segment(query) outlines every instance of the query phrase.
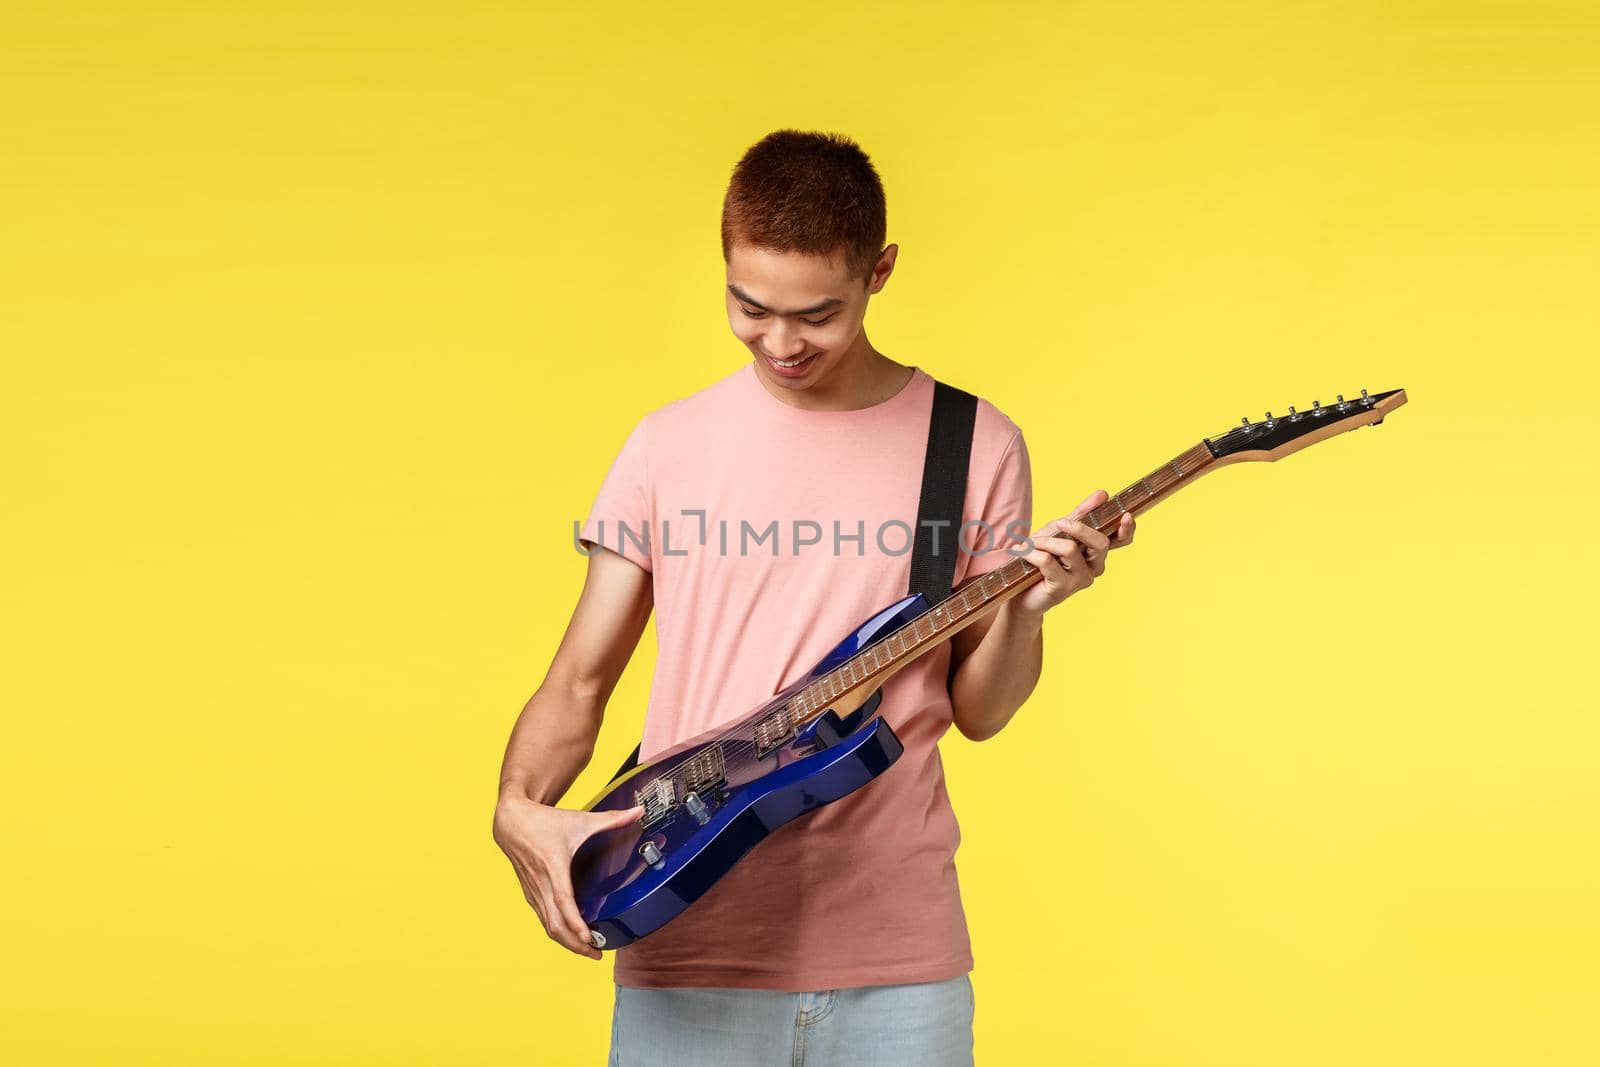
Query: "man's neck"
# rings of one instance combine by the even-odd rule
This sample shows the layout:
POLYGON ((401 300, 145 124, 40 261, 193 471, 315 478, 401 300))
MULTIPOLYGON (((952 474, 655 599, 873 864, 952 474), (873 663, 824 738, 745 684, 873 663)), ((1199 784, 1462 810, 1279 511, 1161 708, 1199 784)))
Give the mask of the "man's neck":
POLYGON ((779 400, 799 409, 823 411, 854 410, 876 405, 896 395, 907 383, 914 372, 910 366, 900 364, 875 350, 867 341, 864 332, 858 339, 859 349, 848 353, 833 370, 829 377, 802 390, 775 388, 762 380, 763 386, 779 400))

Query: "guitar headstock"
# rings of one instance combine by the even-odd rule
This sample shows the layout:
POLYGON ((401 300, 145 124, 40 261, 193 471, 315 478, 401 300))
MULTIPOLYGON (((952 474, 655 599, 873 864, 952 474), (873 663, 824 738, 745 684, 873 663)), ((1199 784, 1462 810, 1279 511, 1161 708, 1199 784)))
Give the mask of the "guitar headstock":
POLYGON ((1332 405, 1324 407, 1316 400, 1309 411, 1298 411, 1292 406, 1283 416, 1268 412, 1265 419, 1253 421, 1246 418, 1230 431, 1206 439, 1205 443, 1219 462, 1252 461, 1274 461, 1316 442, 1360 427, 1378 424, 1392 411, 1406 402, 1405 390, 1396 389, 1371 395, 1364 388, 1359 398, 1347 402, 1341 394, 1332 405))

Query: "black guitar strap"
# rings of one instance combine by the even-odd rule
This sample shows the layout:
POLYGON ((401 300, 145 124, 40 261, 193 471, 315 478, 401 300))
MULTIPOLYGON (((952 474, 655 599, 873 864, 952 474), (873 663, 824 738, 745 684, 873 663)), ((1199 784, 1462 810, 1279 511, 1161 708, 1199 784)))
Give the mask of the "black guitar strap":
POLYGON ((977 403, 976 396, 937 380, 935 386, 910 571, 909 593, 922 593, 932 607, 952 593, 958 546, 977 403))
MULTIPOLYGON (((913 546, 908 593, 922 593, 931 608, 952 594, 977 404, 976 396, 936 379, 913 546)), ((947 679, 947 687, 954 678, 954 653, 947 679)))
MULTIPOLYGON (((935 379, 934 390, 917 519, 913 539, 909 593, 922 593, 931 607, 952 594, 977 401, 974 395, 935 379)), ((616 779, 637 765, 640 749, 637 745, 612 778, 616 779)), ((947 684, 954 674, 954 657, 947 684)))

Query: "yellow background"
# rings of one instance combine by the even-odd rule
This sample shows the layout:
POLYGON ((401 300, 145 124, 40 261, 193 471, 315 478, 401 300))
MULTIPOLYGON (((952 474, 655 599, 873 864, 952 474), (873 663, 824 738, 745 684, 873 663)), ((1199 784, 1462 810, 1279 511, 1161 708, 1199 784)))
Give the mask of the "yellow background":
MULTIPOLYGON (((900 266, 866 320, 879 349, 988 396, 1028 433, 1041 523, 1098 486, 1114 489, 1239 416, 1403 385, 1412 402, 1389 421, 1275 464, 1228 468, 1149 514, 1101 584, 1051 617, 1042 686, 999 739, 943 745, 965 840, 958 860, 975 944, 980 1062, 1107 1065, 1590 1064, 1600 1059, 1600 734, 1591 682, 1600 128, 1600 9, 1591 3, 1451 2, 1431 3, 726 5, 220 3, 7 5, 0 51, 0 318, 5 602, 1 1059, 16 1063, 600 1063, 609 1033, 610 972, 548 944, 489 834, 499 763, 510 724, 550 660, 585 572, 570 535, 627 431, 642 412, 699 388, 749 357, 726 327, 716 221, 727 174, 743 149, 777 126, 840 130, 860 140, 884 176, 900 266)), ((648 633, 604 725, 597 773, 638 735, 654 651, 648 633)))

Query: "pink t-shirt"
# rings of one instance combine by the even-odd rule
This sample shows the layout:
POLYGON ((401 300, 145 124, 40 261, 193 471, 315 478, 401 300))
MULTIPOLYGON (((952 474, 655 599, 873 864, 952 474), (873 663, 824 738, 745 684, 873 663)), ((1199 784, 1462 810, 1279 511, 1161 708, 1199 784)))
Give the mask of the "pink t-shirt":
MULTIPOLYGON (((714 727, 733 723, 803 673, 869 616, 906 595, 934 382, 920 367, 895 396, 863 409, 809 412, 774 397, 748 362, 734 373, 643 416, 622 446, 580 531, 580 540, 615 550, 652 573, 658 650, 644 728, 642 759, 714 727)), ((885 684, 880 712, 904 744, 904 754, 882 776, 855 792, 777 830, 685 912, 647 938, 617 951, 615 980, 630 987, 741 987, 797 991, 942 980, 970 972, 972 959, 954 862, 960 834, 946 791, 937 743, 953 721, 946 679, 951 648, 947 642, 903 669, 885 684)), ((1005 549, 1032 529, 1029 457, 1019 428, 993 405, 979 399, 962 519, 982 519, 994 534, 969 524, 957 555, 956 583, 1014 559, 1005 549)))

